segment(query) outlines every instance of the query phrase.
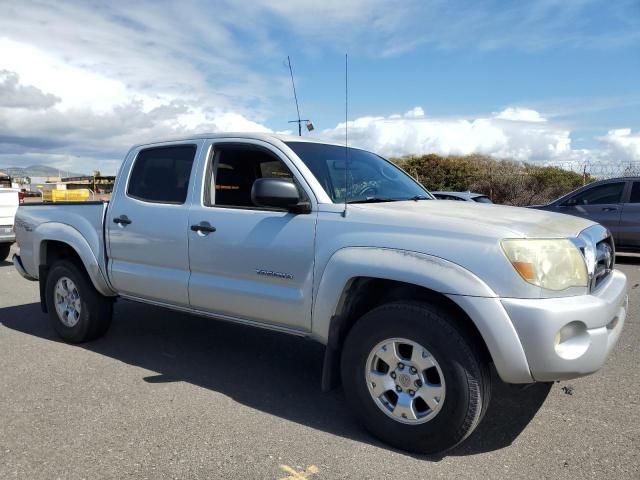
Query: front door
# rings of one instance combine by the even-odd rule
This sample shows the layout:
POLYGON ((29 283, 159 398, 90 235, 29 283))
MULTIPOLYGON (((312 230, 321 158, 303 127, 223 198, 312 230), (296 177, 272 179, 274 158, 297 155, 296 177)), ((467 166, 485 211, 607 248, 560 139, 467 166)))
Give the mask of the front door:
POLYGON ((251 187, 257 178, 272 177, 287 178, 296 183, 302 195, 310 199, 308 188, 295 178, 286 158, 280 152, 266 144, 246 141, 248 143, 214 143, 203 176, 205 180, 202 198, 194 199, 189 222, 196 231, 189 231, 189 251, 191 275, 188 288, 192 308, 238 319, 305 331, 310 329, 316 213, 316 207, 311 214, 295 214, 284 210, 260 208, 251 201, 251 187))
POLYGON ((129 170, 124 165, 123 172, 130 171, 129 178, 121 178, 106 220, 108 237, 109 273, 111 282, 117 291, 130 296, 188 307, 188 288, 189 266, 188 250, 189 212, 190 203, 188 199, 189 185, 193 183, 192 167, 197 149, 197 143, 192 142, 149 148, 140 150, 129 170))

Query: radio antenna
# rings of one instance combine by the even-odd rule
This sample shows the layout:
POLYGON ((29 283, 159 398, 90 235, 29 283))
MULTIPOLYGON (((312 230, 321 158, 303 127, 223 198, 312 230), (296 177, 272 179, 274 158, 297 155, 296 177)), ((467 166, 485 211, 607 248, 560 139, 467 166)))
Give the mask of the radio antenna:
POLYGON ((348 183, 349 177, 349 167, 348 144, 348 56, 345 52, 345 193, 344 208, 342 216, 346 218, 347 212, 349 187, 348 183))
POLYGON ((298 128, 299 136, 301 136, 301 125, 303 121, 309 121, 307 120, 301 120, 297 96, 292 69, 290 58, 289 54, 287 57, 288 65, 290 72, 291 79, 293 90, 294 98, 296 106, 297 114, 297 120, 292 120, 287 123, 298 123, 298 128))

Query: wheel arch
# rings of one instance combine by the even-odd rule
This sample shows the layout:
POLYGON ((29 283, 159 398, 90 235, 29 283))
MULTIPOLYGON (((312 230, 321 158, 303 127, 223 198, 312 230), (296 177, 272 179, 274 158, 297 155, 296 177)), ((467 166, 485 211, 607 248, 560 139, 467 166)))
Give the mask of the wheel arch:
POLYGON ((434 290, 418 285, 389 279, 372 277, 354 277, 346 284, 342 294, 335 314, 331 317, 324 360, 322 379, 322 388, 325 392, 340 385, 340 372, 339 368, 342 349, 345 340, 350 331, 360 318, 368 312, 384 304, 400 301, 416 301, 432 305, 451 315, 456 320, 455 327, 459 329, 477 345, 484 361, 492 362, 491 354, 478 328, 466 312, 456 303, 447 296, 434 290))
POLYGON ((501 367, 507 363, 504 352, 511 353, 518 364, 512 368, 518 371, 518 375, 503 375, 499 369, 502 379, 526 383, 530 377, 524 354, 516 332, 506 314, 490 322, 483 318, 473 318, 477 312, 468 309, 468 298, 481 298, 494 304, 499 302, 496 294, 476 275, 460 266, 439 257, 414 252, 372 247, 349 247, 336 252, 327 263, 317 285, 312 318, 312 337, 326 345, 322 382, 325 391, 339 384, 339 363, 343 341, 351 328, 363 314, 381 304, 399 300, 417 300, 436 305, 456 318, 456 326, 469 336, 477 343, 486 359, 501 367), (495 332, 501 329, 505 331, 496 338, 495 332))
POLYGON ((55 261, 65 258, 73 260, 82 267, 89 277, 95 289, 104 296, 115 296, 114 292, 109 285, 99 262, 86 239, 76 230, 66 225, 56 225, 55 230, 39 229, 36 233, 39 238, 35 241, 34 260, 38 270, 38 276, 40 283, 40 292, 42 309, 46 312, 46 302, 44 302, 44 288, 49 270, 55 261))

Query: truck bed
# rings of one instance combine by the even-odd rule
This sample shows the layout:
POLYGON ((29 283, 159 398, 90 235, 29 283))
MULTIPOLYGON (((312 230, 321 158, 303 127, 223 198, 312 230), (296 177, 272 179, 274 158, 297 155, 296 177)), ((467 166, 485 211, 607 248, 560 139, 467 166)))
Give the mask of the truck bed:
POLYGON ((45 204, 41 203, 21 204, 16 214, 16 238, 27 273, 36 278, 38 277, 38 268, 43 251, 41 244, 43 240, 50 241, 68 241, 71 237, 80 242, 84 241, 100 265, 101 269, 105 274, 106 256, 104 234, 104 219, 107 208, 108 202, 94 201, 90 202, 72 202, 45 204))

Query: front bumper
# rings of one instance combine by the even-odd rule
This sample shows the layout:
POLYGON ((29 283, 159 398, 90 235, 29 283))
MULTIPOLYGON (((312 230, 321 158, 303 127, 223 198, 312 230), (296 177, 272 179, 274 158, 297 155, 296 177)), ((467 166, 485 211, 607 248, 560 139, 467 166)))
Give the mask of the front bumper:
POLYGON ((16 238, 15 236, 16 235, 12 233, 10 234, 6 234, 0 233, 0 243, 14 243, 16 238))
POLYGON ((524 351, 532 377, 537 381, 548 381, 563 380, 587 375, 600 369, 617 342, 623 327, 628 306, 626 279, 625 274, 614 270, 605 281, 595 291, 588 295, 545 299, 500 299, 516 330, 524 351))

